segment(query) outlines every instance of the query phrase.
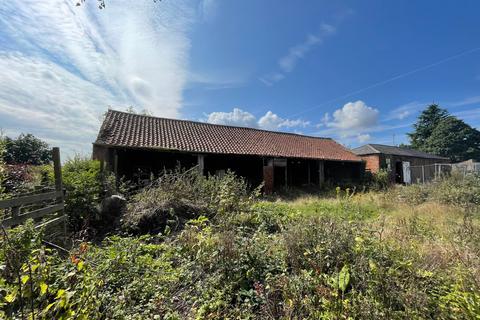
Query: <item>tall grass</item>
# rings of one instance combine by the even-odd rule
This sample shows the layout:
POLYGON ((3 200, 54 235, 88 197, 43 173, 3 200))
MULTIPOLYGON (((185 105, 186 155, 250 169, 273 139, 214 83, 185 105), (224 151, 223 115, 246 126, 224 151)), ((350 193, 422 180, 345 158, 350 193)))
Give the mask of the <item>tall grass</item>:
POLYGON ((20 251, 2 243, 0 278, 0 306, 4 317, 19 318, 27 311, 43 319, 367 319, 475 319, 480 313, 480 230, 474 180, 438 181, 438 185, 401 187, 385 192, 354 193, 350 190, 335 190, 331 198, 311 196, 289 201, 256 200, 258 194, 250 190, 244 182, 230 173, 223 177, 202 177, 192 172, 177 172, 166 176, 132 198, 125 219, 134 225, 143 219, 153 225, 158 222, 152 216, 175 220, 187 204, 190 216, 183 215, 184 223, 172 232, 167 232, 168 221, 143 230, 151 235, 130 237, 111 236, 100 245, 84 244, 72 250, 69 260, 45 249, 39 241, 28 241, 26 234, 38 239, 30 224, 9 233, 2 241, 17 244, 20 251), (415 197, 417 188, 425 192, 420 201, 415 197))

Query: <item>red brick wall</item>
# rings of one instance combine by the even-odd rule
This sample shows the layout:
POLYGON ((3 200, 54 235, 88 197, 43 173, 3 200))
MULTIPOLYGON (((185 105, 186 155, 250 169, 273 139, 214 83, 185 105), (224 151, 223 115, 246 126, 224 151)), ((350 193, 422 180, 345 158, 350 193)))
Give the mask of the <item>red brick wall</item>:
POLYGON ((365 156, 361 156, 361 157, 365 162, 365 169, 370 171, 373 173, 375 173, 379 171, 380 167, 380 160, 378 155, 369 155, 365 156))

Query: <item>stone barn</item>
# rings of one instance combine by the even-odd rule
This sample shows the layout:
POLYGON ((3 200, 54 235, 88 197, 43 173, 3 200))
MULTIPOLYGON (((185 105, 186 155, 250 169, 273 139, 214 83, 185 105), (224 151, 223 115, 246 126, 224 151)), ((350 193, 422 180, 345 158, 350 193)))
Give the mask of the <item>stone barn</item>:
POLYGON ((377 173, 381 169, 386 169, 390 174, 391 181, 399 184, 408 183, 413 183, 419 181, 427 181, 432 179, 440 172, 447 168, 442 167, 441 164, 449 163, 449 159, 431 154, 411 149, 378 144, 368 144, 351 150, 357 155, 361 157, 365 162, 365 169, 373 173, 377 173))
POLYGON ((330 138, 321 138, 289 133, 268 131, 250 128, 211 124, 199 122, 162 118, 109 110, 100 129, 97 139, 93 145, 93 158, 101 161, 103 167, 115 173, 117 177, 124 177, 138 183, 149 179, 151 174, 158 175, 164 170, 172 169, 178 166, 189 168, 195 166, 205 174, 222 174, 229 169, 244 177, 253 185, 265 182, 265 191, 270 192, 277 187, 319 185, 327 181, 336 183, 357 181, 361 177, 363 166, 360 158, 330 138))

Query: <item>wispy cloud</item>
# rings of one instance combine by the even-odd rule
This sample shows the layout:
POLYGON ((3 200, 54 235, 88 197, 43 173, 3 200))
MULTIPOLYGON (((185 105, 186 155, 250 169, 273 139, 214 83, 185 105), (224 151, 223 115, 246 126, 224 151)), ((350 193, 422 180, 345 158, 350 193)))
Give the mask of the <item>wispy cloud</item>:
POLYGON ((199 10, 198 10, 201 17, 204 22, 208 22, 214 19, 216 15, 218 10, 219 2, 216 0, 201 0, 199 4, 199 10))
POLYGON ((323 23, 320 27, 320 31, 314 34, 308 34, 306 38, 303 42, 289 48, 288 53, 280 58, 278 62, 279 71, 277 71, 266 74, 258 79, 267 86, 271 86, 275 83, 284 79, 286 75, 294 70, 299 61, 304 58, 309 51, 315 46, 322 44, 325 39, 335 33, 336 29, 335 27, 329 24, 323 23))
POLYGON ((178 117, 181 112, 183 90, 187 82, 187 71, 190 42, 187 34, 195 18, 195 9, 183 3, 168 1, 157 3, 147 1, 139 3, 130 1, 110 1, 106 10, 98 10, 95 1, 86 1, 85 6, 75 7, 75 1, 51 0, 47 1, 25 0, 14 0, 0 2, 0 23, 1 35, 7 39, 8 44, 0 46, 0 63, 2 72, 0 90, 0 127, 13 132, 20 121, 19 117, 25 119, 21 127, 58 144, 65 150, 83 152, 89 151, 103 113, 109 104, 120 109, 132 105, 150 110, 156 115, 178 117))
POLYGON ((209 123, 229 125, 246 127, 259 128, 267 130, 279 130, 285 128, 304 128, 310 125, 311 122, 300 119, 286 119, 279 116, 271 111, 266 112, 263 116, 258 119, 252 114, 239 108, 235 108, 230 112, 213 112, 206 115, 207 119, 202 120, 209 123))
POLYGON ((411 117, 416 114, 427 106, 427 103, 413 101, 395 108, 391 110, 388 114, 382 121, 401 120, 411 117))
POLYGON ((207 90, 214 90, 234 88, 242 87, 247 83, 249 76, 248 72, 245 70, 228 70, 222 69, 221 71, 215 70, 209 70, 209 72, 191 72, 189 73, 187 86, 189 87, 201 88, 207 90))
POLYGON ((480 108, 473 108, 475 109, 466 110, 453 113, 453 115, 467 122, 476 124, 478 125, 480 121, 480 108))
POLYGON ((475 104, 480 104, 480 96, 471 96, 473 97, 468 97, 464 99, 450 103, 447 104, 448 106, 457 107, 475 104))

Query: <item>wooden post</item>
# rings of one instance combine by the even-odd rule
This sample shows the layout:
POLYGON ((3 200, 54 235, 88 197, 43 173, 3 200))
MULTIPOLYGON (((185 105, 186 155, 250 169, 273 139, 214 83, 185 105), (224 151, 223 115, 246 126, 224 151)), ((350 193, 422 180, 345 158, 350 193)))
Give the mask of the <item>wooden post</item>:
POLYGON ((288 168, 287 170, 288 166, 288 159, 286 159, 285 166, 285 188, 289 187, 288 186, 287 179, 288 181, 288 170, 287 172, 288 168))
POLYGON ((197 163, 199 172, 203 175, 204 173, 204 155, 197 155, 197 163))
POLYGON ((319 186, 322 186, 325 180, 324 165, 324 161, 320 160, 319 160, 318 165, 319 163, 319 170, 318 168, 319 174, 319 186))
POLYGON ((422 183, 425 184, 425 172, 423 164, 421 167, 422 167, 422 183))
POLYGON ((263 159, 264 164, 263 167, 263 172, 264 190, 265 194, 270 194, 273 192, 274 186, 274 170, 273 159, 263 159))
POLYGON ((118 155, 117 150, 114 150, 114 165, 113 167, 115 176, 118 181, 118 155))
POLYGON ((307 160, 308 175, 307 182, 309 186, 311 184, 310 169, 310 160, 307 160))
POLYGON ((61 167, 60 156, 60 152, 58 147, 54 147, 52 150, 52 155, 54 167, 55 187, 56 191, 61 191, 63 190, 62 177, 61 167))
MULTIPOLYGON (((63 203, 64 199, 61 164, 60 151, 58 147, 54 147, 52 150, 52 156, 54 168, 55 188, 56 191, 60 191, 60 196, 56 199, 58 203, 63 203)), ((64 245, 67 246, 67 220, 65 217, 63 220, 64 241, 64 245)), ((63 206, 60 214, 65 215, 65 210, 63 206)))

